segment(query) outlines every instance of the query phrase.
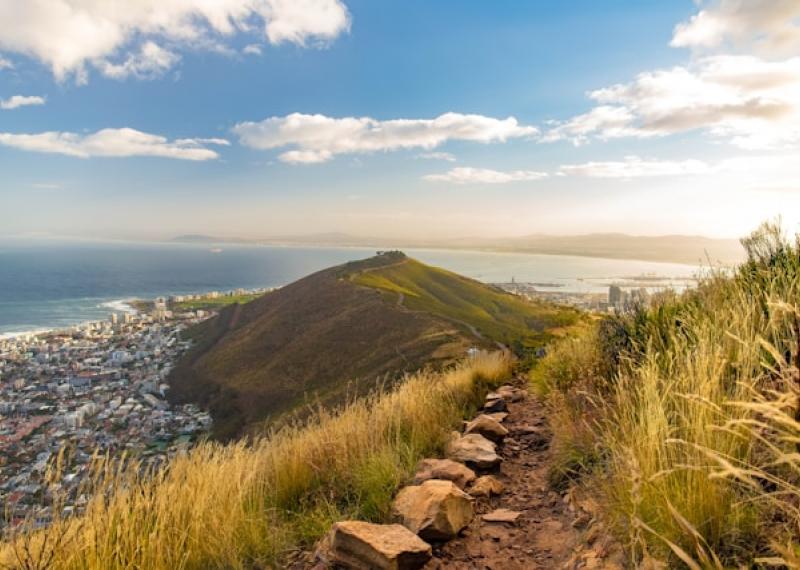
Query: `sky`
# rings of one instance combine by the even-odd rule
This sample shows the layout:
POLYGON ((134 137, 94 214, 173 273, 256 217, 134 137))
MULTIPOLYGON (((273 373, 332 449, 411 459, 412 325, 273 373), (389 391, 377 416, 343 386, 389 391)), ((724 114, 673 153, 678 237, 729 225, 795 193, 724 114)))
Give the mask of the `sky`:
POLYGON ((800 4, 795 0, 602 0, 547 2, 441 0, 0 0, 0 236, 39 235, 158 239, 189 233, 245 238, 335 232, 367 236, 429 239, 613 232, 652 235, 679 233, 738 238, 766 219, 781 216, 786 229, 800 231, 800 4))

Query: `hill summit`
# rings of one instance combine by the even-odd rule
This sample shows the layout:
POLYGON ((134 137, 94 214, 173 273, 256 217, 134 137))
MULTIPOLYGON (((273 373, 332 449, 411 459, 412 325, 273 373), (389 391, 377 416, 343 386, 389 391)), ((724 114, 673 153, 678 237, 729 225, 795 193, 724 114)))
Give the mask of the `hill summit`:
POLYGON ((479 282, 419 262, 396 250, 317 272, 244 305, 227 306, 216 316, 188 331, 195 345, 171 373, 171 399, 178 403, 193 402, 209 408, 214 418, 214 436, 228 440, 267 420, 274 420, 309 404, 335 405, 427 366, 442 367, 464 356, 471 347, 490 348, 499 343, 533 347, 543 343, 546 328, 573 321, 576 314, 544 304, 531 303, 479 282))

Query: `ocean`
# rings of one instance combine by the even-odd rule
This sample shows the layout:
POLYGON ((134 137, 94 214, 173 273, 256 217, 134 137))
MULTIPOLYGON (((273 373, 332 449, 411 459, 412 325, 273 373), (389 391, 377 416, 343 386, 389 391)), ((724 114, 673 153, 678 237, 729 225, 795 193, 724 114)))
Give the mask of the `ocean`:
MULTIPOLYGON (((282 286, 320 269, 375 254, 373 248, 295 247, 161 243, 92 242, 13 239, 0 242, 0 336, 68 327, 83 322, 107 318, 110 313, 126 310, 125 300, 230 289, 282 286)), ((679 264, 531 254, 407 249, 408 254, 424 262, 451 270, 485 282, 531 281, 543 290, 578 292, 604 291, 612 283, 637 283, 643 275, 649 285, 685 288, 699 268, 679 264)))

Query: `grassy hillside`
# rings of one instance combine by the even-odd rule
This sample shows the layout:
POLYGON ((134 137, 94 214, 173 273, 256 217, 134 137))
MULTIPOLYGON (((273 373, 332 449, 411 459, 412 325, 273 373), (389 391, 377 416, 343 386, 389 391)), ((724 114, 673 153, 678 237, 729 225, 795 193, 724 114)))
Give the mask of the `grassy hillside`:
POLYGON ((525 347, 540 346, 547 337, 547 329, 563 325, 573 324, 577 316, 575 312, 544 303, 530 302, 479 282, 442 269, 428 266, 408 257, 394 264, 352 273, 350 278, 354 283, 383 291, 394 301, 412 310, 432 314, 466 328, 465 332, 471 332, 473 327, 483 336, 507 345, 518 344, 525 347))
POLYGON ((581 337, 568 340, 551 352, 534 374, 539 388, 550 396, 557 439, 554 447, 561 464, 553 473, 553 484, 577 480, 601 503, 611 524, 630 549, 632 562, 660 560, 668 567, 711 568, 776 566, 800 567, 800 424, 798 420, 800 383, 800 241, 785 242, 776 227, 767 225, 743 242, 749 259, 732 274, 711 274, 694 290, 681 296, 665 295, 651 307, 622 318, 606 319, 581 337))
POLYGON ((322 271, 247 304, 228 307, 190 332, 196 345, 172 373, 170 398, 177 402, 193 401, 210 408, 215 421, 215 435, 223 439, 233 437, 265 420, 273 420, 291 411, 307 410, 318 403, 337 404, 426 366, 440 367, 464 356, 470 346, 494 348, 494 341, 529 345, 544 337, 546 327, 554 327, 575 319, 575 313, 542 305, 532 305, 481 284, 407 259, 400 252, 392 252, 322 271), (387 297, 388 286, 406 291, 407 302, 397 303, 397 296, 387 297), (371 285, 369 279, 380 279, 380 285, 371 285), (476 337, 470 326, 480 330, 476 337))
POLYGON ((84 515, 55 521, 47 530, 25 534, 24 529, 0 544, 0 568, 75 570, 178 570, 286 568, 286 557, 301 548, 309 548, 335 521, 354 518, 377 521, 386 521, 393 494, 412 474, 419 459, 441 453, 451 430, 459 427, 463 419, 471 415, 489 390, 508 378, 511 364, 504 353, 483 354, 440 374, 425 373, 409 378, 397 390, 354 403, 337 414, 325 413, 314 417, 305 427, 291 427, 271 435, 259 437, 249 445, 204 443, 173 460, 168 467, 151 474, 134 462, 121 467, 99 459, 95 467, 94 494, 84 515))

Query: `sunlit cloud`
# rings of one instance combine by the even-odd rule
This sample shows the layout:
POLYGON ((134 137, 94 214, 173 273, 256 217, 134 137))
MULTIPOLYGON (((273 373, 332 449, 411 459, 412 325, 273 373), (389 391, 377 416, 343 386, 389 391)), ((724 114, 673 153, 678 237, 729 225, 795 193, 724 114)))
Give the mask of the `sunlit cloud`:
POLYGON ((655 137, 696 130, 704 131, 713 138, 729 142, 739 147, 752 149, 793 146, 800 142, 800 57, 778 62, 768 62, 752 56, 710 56, 684 67, 641 73, 634 81, 593 91, 589 97, 600 104, 589 112, 552 127, 542 139, 548 141, 567 139, 579 145, 593 138, 608 139, 624 137, 655 137))
POLYGON ((432 174, 424 176, 425 180, 433 182, 442 182, 458 184, 505 184, 515 182, 539 180, 548 176, 547 173, 536 171, 517 170, 513 171, 501 171, 482 168, 462 167, 458 167, 442 174, 432 174))
POLYGON ((429 152, 425 153, 419 153, 416 158, 433 160, 438 160, 450 162, 454 162, 458 159, 452 154, 447 152, 429 152))
POLYGON ((212 160, 218 158, 217 152, 204 146, 213 140, 212 144, 228 144, 221 139, 180 139, 171 141, 165 137, 151 134, 128 128, 104 129, 88 135, 84 135, 68 132, 46 132, 34 134, 0 133, 0 145, 27 151, 58 154, 81 158, 104 157, 159 157, 183 160, 198 161, 212 160))
POLYGON ((219 0, 212 2, 194 2, 186 0, 128 0, 124 2, 99 2, 95 0, 27 0, 0 2, 0 51, 19 53, 35 59, 48 66, 59 81, 73 76, 79 83, 87 82, 89 66, 108 76, 118 78, 130 77, 149 78, 158 76, 180 60, 179 51, 190 49, 210 49, 214 51, 232 51, 228 43, 236 34, 260 35, 271 44, 291 43, 301 46, 329 42, 349 30, 350 17, 346 6, 339 0, 219 0))
POLYGON ((594 178, 607 178, 628 179, 654 177, 700 175, 709 174, 715 171, 715 167, 705 162, 693 159, 678 161, 650 159, 643 159, 637 156, 626 156, 623 160, 613 161, 593 161, 577 164, 562 165, 558 171, 560 175, 589 177, 594 178))
POLYGON ((0 99, 0 109, 5 110, 11 110, 26 106, 33 106, 44 105, 46 102, 46 98, 39 96, 31 96, 15 95, 7 99, 0 99))
POLYGON ((433 149, 451 140, 485 143, 504 142, 510 139, 531 136, 539 132, 533 127, 520 125, 515 118, 498 119, 479 115, 468 115, 457 113, 445 113, 433 119, 399 119, 382 121, 367 117, 355 117, 335 118, 325 116, 295 113, 284 117, 274 117, 258 122, 245 122, 236 125, 233 130, 243 145, 262 150, 290 148, 278 156, 281 161, 292 163, 318 163, 327 161, 340 154, 384 152, 415 148, 433 149))
POLYGON ((687 22, 683 22, 676 27, 671 44, 675 47, 687 47, 705 49, 722 49, 745 50, 769 56, 784 56, 796 54, 800 48, 800 3, 795 0, 721 0, 700 11, 687 22))
POLYGON ((706 134, 715 141, 727 142, 744 149, 792 148, 800 143, 800 57, 796 56, 800 47, 800 4, 795 0, 721 0, 700 11, 688 21, 677 25, 671 45, 678 47, 702 48, 704 52, 686 64, 670 68, 642 72, 631 81, 591 91, 588 96, 597 105, 587 112, 564 121, 552 122, 541 140, 545 142, 568 140, 576 144, 584 144, 594 139, 605 140, 627 137, 646 138, 696 131, 706 134), (781 54, 795 55, 789 59, 767 59, 781 54))
POLYGON ((249 55, 262 55, 262 49, 260 45, 256 44, 249 44, 242 49, 242 53, 249 55))
POLYGON ((106 60, 99 61, 97 65, 103 74, 114 79, 125 79, 132 77, 139 79, 153 79, 159 77, 174 66, 181 59, 179 55, 161 47, 151 40, 142 45, 138 53, 130 53, 125 61, 120 63, 112 63, 106 60))

